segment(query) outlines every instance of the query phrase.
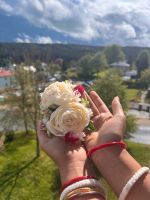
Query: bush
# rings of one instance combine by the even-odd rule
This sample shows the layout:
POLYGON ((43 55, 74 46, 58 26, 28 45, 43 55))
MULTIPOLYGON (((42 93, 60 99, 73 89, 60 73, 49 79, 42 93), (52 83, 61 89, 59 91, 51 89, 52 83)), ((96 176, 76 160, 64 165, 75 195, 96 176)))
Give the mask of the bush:
POLYGON ((128 139, 132 137, 131 133, 134 133, 137 129, 137 125, 138 127, 136 118, 132 115, 127 115, 126 118, 127 116, 126 125, 126 130, 125 139, 128 139))
POLYGON ((15 137, 15 132, 13 131, 6 131, 5 134, 5 142, 7 143, 13 141, 15 137))
MULTIPOLYGON (((111 105, 112 101, 115 96, 119 96, 121 103, 125 112, 126 111, 128 110, 127 104, 126 93, 126 88, 123 84, 122 79, 120 76, 118 71, 111 69, 109 70, 107 70, 106 73, 99 77, 97 79, 94 83, 91 89, 96 91, 100 96, 102 99, 106 104, 110 110, 111 112, 112 110, 111 105)), ((127 116, 127 122, 126 133, 125 137, 128 138, 132 137, 131 136, 130 133, 136 132, 135 131, 137 127, 136 120, 137 119, 133 116, 127 116)))

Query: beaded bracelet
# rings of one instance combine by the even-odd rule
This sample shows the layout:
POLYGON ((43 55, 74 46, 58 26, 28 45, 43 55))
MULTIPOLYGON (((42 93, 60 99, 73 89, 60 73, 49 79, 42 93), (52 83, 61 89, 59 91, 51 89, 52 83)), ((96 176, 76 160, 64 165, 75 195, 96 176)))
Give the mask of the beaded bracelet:
POLYGON ((78 182, 82 180, 89 179, 97 179, 95 177, 91 176, 82 176, 74 178, 69 181, 64 183, 61 188, 60 191, 60 193, 67 187, 72 184, 78 182))
POLYGON ((119 196, 119 200, 125 200, 129 192, 133 186, 138 180, 141 176, 150 171, 150 169, 147 167, 143 167, 139 169, 129 180, 124 187, 119 196))
POLYGON ((106 143, 95 147, 90 150, 87 154, 88 157, 91 157, 93 153, 97 151, 98 150, 102 149, 106 147, 119 145, 120 147, 125 148, 126 148, 126 144, 123 142, 108 142, 110 143, 106 143))
POLYGON ((74 190, 78 188, 86 187, 87 186, 89 187, 102 188, 102 187, 99 181, 98 181, 94 179, 84 179, 86 180, 82 180, 72 184, 73 185, 70 185, 64 189, 60 196, 60 200, 64 200, 67 194, 74 190))

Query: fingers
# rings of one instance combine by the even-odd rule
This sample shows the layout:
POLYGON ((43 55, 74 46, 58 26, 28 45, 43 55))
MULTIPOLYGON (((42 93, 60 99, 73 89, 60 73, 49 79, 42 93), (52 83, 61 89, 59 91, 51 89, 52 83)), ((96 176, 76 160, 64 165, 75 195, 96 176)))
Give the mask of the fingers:
POLYGON ((40 121, 39 121, 37 126, 38 134, 39 135, 45 133, 46 131, 45 125, 40 121))
POLYGON ((83 96, 82 94, 83 98, 84 98, 88 100, 90 104, 90 106, 93 112, 94 117, 95 116, 100 114, 96 106, 88 94, 84 91, 83 96))
POLYGON ((90 96, 92 100, 96 106, 99 112, 101 113, 105 113, 109 112, 110 113, 109 109, 107 107, 100 97, 99 96, 95 91, 91 91, 90 94, 90 96))
POLYGON ((46 140, 50 139, 49 138, 46 131, 45 125, 41 122, 39 122, 37 127, 38 137, 40 144, 43 144, 46 140))
POLYGON ((124 116, 124 112, 121 104, 120 103, 119 97, 115 97, 112 102, 112 107, 113 115, 119 115, 124 116))
POLYGON ((93 122, 96 128, 99 129, 103 124, 103 123, 111 118, 112 118, 112 114, 107 112, 108 113, 102 113, 99 115, 93 118, 93 122))

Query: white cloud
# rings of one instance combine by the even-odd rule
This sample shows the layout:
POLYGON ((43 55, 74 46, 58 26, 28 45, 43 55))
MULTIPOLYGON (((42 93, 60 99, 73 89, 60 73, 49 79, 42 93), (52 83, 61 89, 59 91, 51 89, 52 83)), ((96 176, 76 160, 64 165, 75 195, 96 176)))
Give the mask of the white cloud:
POLYGON ((28 35, 24 33, 19 34, 21 33, 19 33, 17 38, 15 40, 16 42, 21 43, 35 43, 44 44, 53 43, 52 39, 48 36, 39 36, 39 35, 33 38, 28 35))
MULTIPOLYGON (((12 5, 9 0, 4 1, 0 0, 0 8, 8 12, 13 15, 18 15, 23 17, 35 26, 47 28, 61 33, 67 36, 81 40, 88 41, 100 41, 106 44, 109 43, 118 42, 123 45, 136 44, 141 46, 146 44, 146 45, 150 46, 149 36, 150 34, 150 4, 149 0, 113 0, 108 1, 104 0, 61 0, 18 0, 12 0, 16 2, 12 5)), ((45 42, 51 42, 51 38, 47 37, 38 37, 36 42, 40 41, 45 42)), ((24 36, 24 40, 27 42, 33 39, 24 36)), ((16 40, 21 41, 20 37, 16 40)))
POLYGON ((6 12, 12 12, 13 10, 13 9, 10 5, 5 2, 1 0, 0 1, 0 11, 1 9, 4 10, 6 12))
POLYGON ((18 34, 18 36, 15 40, 16 42, 21 43, 31 43, 32 42, 32 38, 29 36, 23 33, 24 34, 18 34))
POLYGON ((50 37, 44 36, 37 36, 36 40, 35 38, 36 43, 46 44, 51 43, 53 43, 52 39, 50 37))

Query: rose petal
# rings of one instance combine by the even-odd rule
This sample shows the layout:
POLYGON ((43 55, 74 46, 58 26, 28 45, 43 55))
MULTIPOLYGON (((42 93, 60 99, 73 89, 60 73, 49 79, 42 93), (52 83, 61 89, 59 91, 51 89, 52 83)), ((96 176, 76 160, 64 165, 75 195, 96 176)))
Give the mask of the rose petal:
POLYGON ((83 94, 85 90, 83 86, 81 85, 77 85, 74 89, 74 91, 78 91, 81 95, 83 94))
POLYGON ((72 132, 69 132, 65 134, 65 141, 68 142, 73 143, 71 144, 76 144, 77 141, 78 143, 79 139, 80 138, 75 137, 72 132))

